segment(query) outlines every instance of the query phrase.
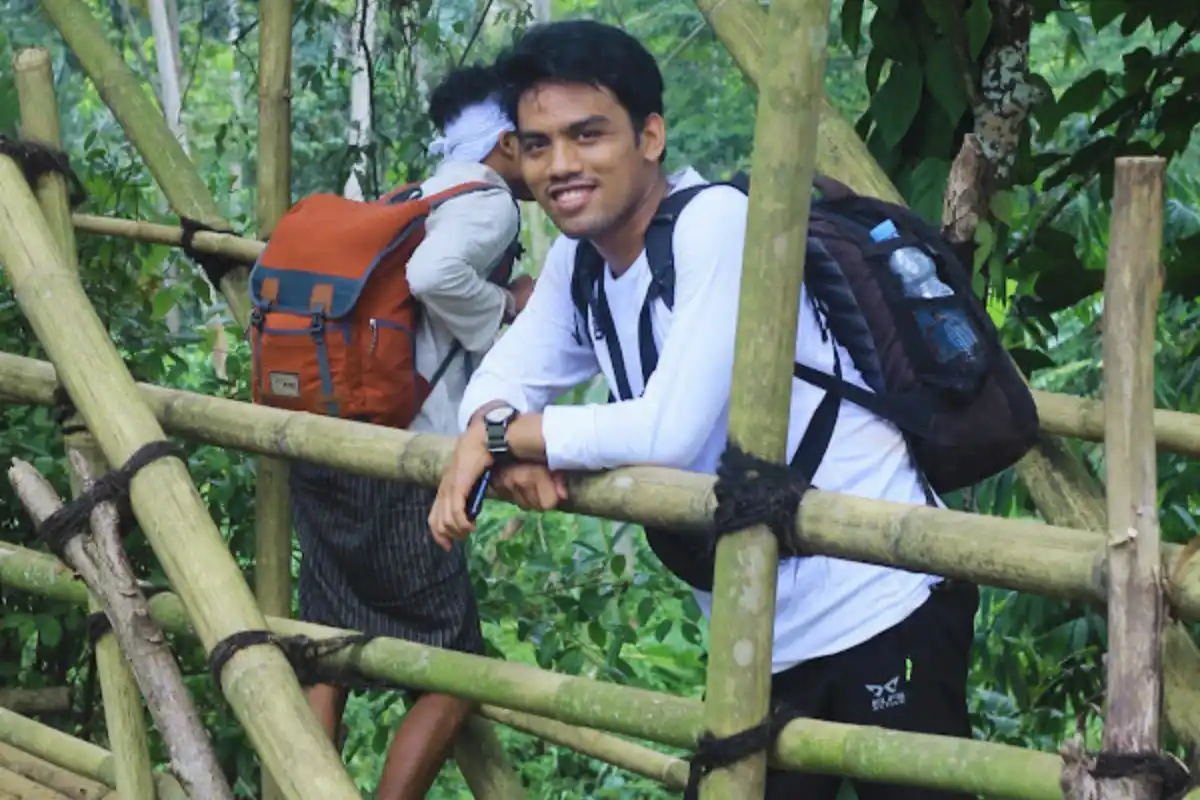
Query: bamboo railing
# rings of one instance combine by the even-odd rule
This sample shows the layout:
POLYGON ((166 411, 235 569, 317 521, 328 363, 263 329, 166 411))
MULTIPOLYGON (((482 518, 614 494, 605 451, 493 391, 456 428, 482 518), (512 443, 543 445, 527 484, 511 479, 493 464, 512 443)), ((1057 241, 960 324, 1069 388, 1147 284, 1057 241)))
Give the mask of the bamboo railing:
MULTIPOLYGON (((1105 441, 1110 447, 1108 509, 1053 442, 1047 441, 1018 467, 1050 525, 812 491, 796 514, 797 537, 812 552, 1107 605, 1114 646, 1108 662, 1110 709, 1104 747, 1116 754, 1158 749, 1163 675, 1161 627, 1168 606, 1175 619, 1200 620, 1200 574, 1180 568, 1191 551, 1159 542, 1155 508, 1154 448, 1200 455, 1197 417, 1153 409, 1153 317, 1159 289, 1156 254, 1161 230, 1162 160, 1118 160, 1114 231, 1105 290, 1111 328, 1105 331, 1106 396, 1103 403, 1036 392, 1046 431, 1105 441)), ((12 161, 0 155, 0 258, 51 364, 0 353, 0 400, 48 405, 63 386, 111 463, 120 463, 139 445, 170 433, 283 460, 298 458, 355 472, 434 485, 449 454, 450 439, 222 400, 133 382, 103 332, 54 233, 67 225, 42 211, 12 161), (52 320, 65 312, 76 324, 56 327, 52 320)), ((481 715, 577 748, 677 787, 686 776, 686 762, 613 737, 616 733, 691 750, 708 728, 722 736, 756 725, 766 711, 776 542, 763 530, 724 536, 718 551, 708 701, 702 702, 384 638, 327 659, 371 677, 482 702, 481 715), (732 589, 747 581, 760 587, 761 602, 746 609, 732 589)), ((767 413, 769 425, 751 426, 749 419, 783 407, 793 344, 794 299, 799 289, 809 183, 816 167, 889 200, 898 196, 852 135, 832 147, 845 123, 818 104, 829 0, 776 0, 766 12, 750 0, 696 1, 768 103, 760 103, 753 188, 731 416, 731 439, 761 456, 777 456, 786 417, 767 413)), ((785 728, 770 752, 709 774, 700 787, 705 798, 761 798, 765 765, 1012 798, 1058 798, 1065 770, 1059 756, 999 744, 798 719, 785 728)), ((148 465, 133 481, 131 495, 135 511, 176 592, 157 595, 149 602, 152 615, 165 630, 197 637, 208 651, 231 632, 258 627, 322 639, 348 633, 263 613, 228 557, 183 468, 169 460, 148 465)), ((351 797, 355 791, 302 700, 290 666, 272 646, 256 646, 235 655, 224 670, 221 685, 283 797, 351 797), (303 763, 303 775, 283 767, 303 763)), ((63 33, 179 213, 219 222, 215 204, 173 138, 164 139, 137 84, 79 0, 43 0, 43 7, 63 33)), ((640 467, 572 477, 569 510, 681 531, 702 531, 712 523, 712 477, 659 468, 640 467)), ((90 593, 56 558, 0 542, 0 584, 85 606, 90 593)), ((108 754, 0 709, 0 741, 112 787, 116 773, 71 768, 50 756, 53 749, 92 762, 108 754)), ((179 243, 177 228, 75 215, 74 229, 179 243)), ((199 234, 196 246, 251 260, 261 244, 225 234, 199 234)), ((1144 779, 1094 780, 1102 797, 1150 796, 1144 779)), ((244 269, 221 283, 236 318, 244 310, 244 269)), ((1167 649, 1180 648, 1178 625, 1167 634, 1167 649)))

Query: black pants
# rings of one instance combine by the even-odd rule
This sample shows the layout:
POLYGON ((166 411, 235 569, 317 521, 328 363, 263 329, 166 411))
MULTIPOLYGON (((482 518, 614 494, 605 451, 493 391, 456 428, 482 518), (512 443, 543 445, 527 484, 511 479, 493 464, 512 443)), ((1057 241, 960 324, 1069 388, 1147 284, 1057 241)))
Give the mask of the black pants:
MULTIPOLYGON (((976 586, 950 580, 934 586, 930 598, 903 622, 846 651, 806 662, 772 677, 772 702, 776 715, 795 716, 906 731, 970 738, 972 734, 967 705, 966 688, 975 613, 980 597, 976 586)), ((768 769, 766 800, 834 800, 844 778, 768 769)), ((912 787, 853 781, 859 800, 948 800, 972 796, 912 787)))

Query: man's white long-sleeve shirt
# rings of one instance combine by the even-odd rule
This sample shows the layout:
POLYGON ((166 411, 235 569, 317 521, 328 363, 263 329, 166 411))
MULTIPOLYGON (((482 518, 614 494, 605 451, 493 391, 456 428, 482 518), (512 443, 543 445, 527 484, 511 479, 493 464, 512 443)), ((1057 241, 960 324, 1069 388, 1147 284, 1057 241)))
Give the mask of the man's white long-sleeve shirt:
MULTIPOLYGON (((619 279, 604 269, 604 287, 634 399, 602 405, 550 405, 559 395, 602 371, 611 387, 617 385, 606 341, 596 339, 591 325, 582 328, 592 341, 576 342, 577 316, 570 293, 576 242, 561 236, 553 245, 527 307, 486 356, 469 383, 458 416, 463 429, 479 406, 500 398, 522 411, 541 411, 548 466, 554 469, 596 470, 631 465, 658 465, 713 474, 725 449, 748 198, 732 187, 713 187, 696 195, 677 220, 673 240, 676 280, 674 309, 656 300, 650 316, 660 361, 647 384, 643 386, 638 343, 639 318, 651 277, 644 253, 619 279)), ((889 568, 820 556, 784 559, 779 566, 773 669, 778 672, 801 661, 845 650, 898 623, 924 602, 936 578, 889 568)), ((813 480, 822 490, 923 505, 926 498, 897 428, 854 405, 843 401, 828 451, 813 480)), ((826 372, 832 372, 834 341, 825 342, 805 292, 799 306, 796 361, 826 372)), ((824 391, 794 379, 787 452, 794 452, 824 391)), ((691 169, 671 177, 670 191, 706 182, 691 169)), ((845 379, 866 388, 845 349, 839 349, 845 379)), ((695 592, 704 613, 710 612, 711 594, 695 592)))
POLYGON ((486 280, 520 230, 519 210, 502 176, 481 162, 442 162, 421 185, 425 197, 463 183, 484 182, 497 186, 496 190, 470 193, 441 204, 427 219, 425 237, 409 259, 406 274, 413 294, 423 306, 415 337, 416 368, 427 380, 433 376, 457 339, 467 352, 459 351, 410 426, 410 430, 451 435, 455 432, 456 412, 463 396, 469 372, 468 357, 477 360, 493 343, 502 321, 506 300, 506 290, 486 280))

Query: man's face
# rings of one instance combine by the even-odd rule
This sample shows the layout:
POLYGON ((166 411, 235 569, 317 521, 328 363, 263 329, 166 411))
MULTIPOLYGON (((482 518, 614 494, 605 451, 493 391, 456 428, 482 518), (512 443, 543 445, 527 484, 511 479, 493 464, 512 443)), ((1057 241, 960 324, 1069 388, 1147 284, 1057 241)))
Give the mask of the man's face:
POLYGON ((635 130, 628 113, 607 90, 583 84, 542 84, 529 89, 520 99, 517 111, 523 176, 531 192, 560 231, 572 238, 598 238, 624 222, 656 180, 664 142, 662 118, 654 115, 640 131, 635 130))

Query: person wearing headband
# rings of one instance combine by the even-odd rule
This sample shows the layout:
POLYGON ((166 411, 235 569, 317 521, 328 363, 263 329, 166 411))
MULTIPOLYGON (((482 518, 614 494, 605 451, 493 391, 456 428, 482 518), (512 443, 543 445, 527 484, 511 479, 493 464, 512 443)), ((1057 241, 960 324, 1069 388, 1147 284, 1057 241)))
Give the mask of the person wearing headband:
MULTIPOLYGON (((429 144, 429 152, 441 160, 420 187, 425 197, 460 184, 483 181, 497 190, 468 193, 439 205, 426 220, 426 236, 408 261, 407 278, 423 310, 415 338, 417 367, 427 379, 446 366, 409 430, 448 435, 457 433, 457 411, 471 370, 491 346, 501 325, 519 315, 533 290, 533 279, 524 275, 510 282, 494 273, 506 267, 521 224, 517 200, 532 199, 520 176, 520 156, 512 122, 499 106, 497 76, 487 67, 471 66, 450 72, 430 96, 429 117, 442 134, 429 144)), ((299 578, 300 619, 474 654, 484 653, 484 641, 463 547, 445 551, 431 539, 427 519, 436 494, 432 488, 347 473, 297 461, 290 471, 292 510, 302 554, 299 578)), ((379 800, 424 797, 433 783, 473 705, 448 695, 409 692, 409 709, 393 737, 375 795, 379 800)), ((309 701, 331 738, 338 740, 347 694, 345 687, 318 685, 309 689, 309 701)))

